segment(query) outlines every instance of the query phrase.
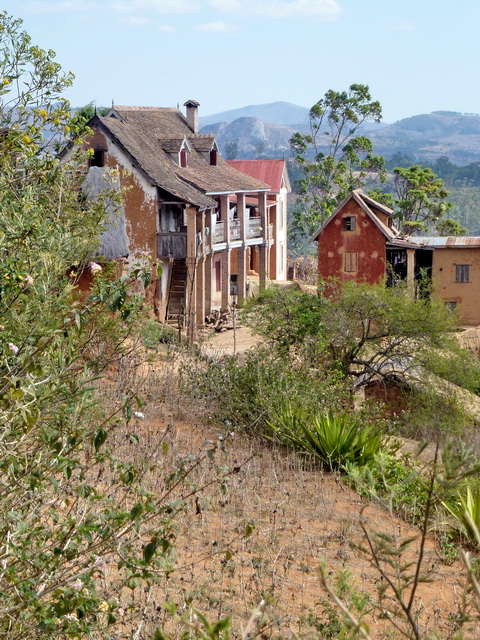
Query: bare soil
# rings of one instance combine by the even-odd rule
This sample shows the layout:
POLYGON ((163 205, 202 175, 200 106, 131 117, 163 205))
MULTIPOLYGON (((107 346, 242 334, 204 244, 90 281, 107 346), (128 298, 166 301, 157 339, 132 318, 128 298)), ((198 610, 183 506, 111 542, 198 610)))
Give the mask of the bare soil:
MULTIPOLYGON (((315 631, 315 621, 325 620, 323 609, 327 596, 319 578, 319 565, 325 563, 329 577, 334 582, 338 574, 348 572, 347 583, 358 592, 372 594, 382 585, 378 573, 357 547, 366 541, 361 527, 391 535, 395 540, 418 536, 419 532, 389 512, 386 506, 367 504, 336 475, 322 471, 315 462, 271 443, 243 435, 226 432, 225 425, 210 424, 201 410, 188 401, 169 395, 169 381, 174 365, 166 357, 146 371, 144 391, 148 401, 144 409, 145 418, 134 426, 145 446, 155 448, 161 439, 168 444, 171 460, 204 451, 208 441, 215 441, 220 433, 226 440, 226 454, 217 452, 215 462, 200 467, 189 481, 199 486, 211 483, 176 521, 175 545, 177 558, 176 569, 153 594, 156 612, 146 620, 145 633, 166 621, 162 602, 175 602, 179 611, 189 612, 191 606, 205 613, 211 621, 229 614, 236 630, 244 628, 254 608, 267 597, 266 615, 268 619, 263 636, 279 634, 289 637, 315 631), (224 469, 225 482, 214 481, 219 468, 224 469), (251 536, 244 535, 251 526, 251 536), (227 475, 235 467, 238 472, 227 475)), ((462 598, 464 578, 459 560, 448 566, 441 561, 435 539, 428 540, 424 566, 431 581, 420 586, 415 608, 425 633, 450 633, 462 598)), ((214 337, 205 347, 213 352, 233 349, 231 331, 214 337)), ((244 327, 237 335, 237 348, 247 348, 257 341, 244 327)), ((373 637, 377 637, 385 622, 372 618, 373 637)), ((413 561, 416 552, 413 548, 405 557, 413 561)), ((480 637, 480 630, 475 630, 470 637, 480 637)))

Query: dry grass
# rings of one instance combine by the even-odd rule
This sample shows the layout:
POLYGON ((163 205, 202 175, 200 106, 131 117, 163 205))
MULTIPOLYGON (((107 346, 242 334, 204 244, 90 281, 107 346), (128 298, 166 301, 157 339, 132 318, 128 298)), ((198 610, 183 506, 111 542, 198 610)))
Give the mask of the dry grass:
MULTIPOLYGON (((361 499, 336 476, 322 472, 315 463, 281 447, 236 434, 227 438, 225 454, 217 452, 215 461, 201 465, 188 479, 192 486, 208 486, 198 497, 192 497, 186 510, 177 519, 175 536, 176 570, 153 590, 125 590, 124 603, 133 624, 143 614, 145 625, 139 638, 148 638, 156 626, 167 625, 175 637, 182 630, 165 612, 163 602, 175 602, 179 611, 191 616, 191 607, 198 608, 212 620, 229 614, 237 631, 245 625, 253 609, 267 596, 269 603, 266 610, 268 621, 262 636, 304 634, 312 631, 305 618, 311 613, 310 621, 322 618, 322 603, 326 597, 318 575, 319 563, 325 562, 332 577, 345 569, 352 574, 348 581, 360 592, 373 594, 378 586, 378 576, 364 557, 350 545, 362 542, 361 519, 368 529, 387 532, 399 538, 417 534, 411 527, 379 505, 365 506, 361 499), (225 479, 226 492, 222 492, 217 477, 219 466, 227 470, 241 468, 225 479), (251 535, 244 536, 248 525, 253 527, 251 535)), ((182 396, 174 383, 179 357, 165 352, 158 362, 135 367, 136 362, 124 362, 117 375, 117 391, 135 381, 139 383, 146 401, 143 411, 146 419, 134 421, 133 428, 139 437, 139 445, 132 445, 121 431, 114 436, 117 453, 140 466, 145 456, 161 456, 165 471, 187 454, 197 455, 205 450, 205 441, 214 440, 222 429, 205 421, 205 407, 193 406, 191 399, 182 396), (162 443, 168 444, 168 451, 162 453, 162 443)), ((454 614, 461 602, 463 578, 459 562, 449 566, 442 565, 432 538, 428 543, 425 563, 433 582, 420 586, 417 607, 424 628, 429 631, 449 632, 454 614)), ((145 478, 149 488, 161 490, 163 478, 153 475, 145 478)), ((116 580, 113 566, 107 573, 106 580, 116 580)))

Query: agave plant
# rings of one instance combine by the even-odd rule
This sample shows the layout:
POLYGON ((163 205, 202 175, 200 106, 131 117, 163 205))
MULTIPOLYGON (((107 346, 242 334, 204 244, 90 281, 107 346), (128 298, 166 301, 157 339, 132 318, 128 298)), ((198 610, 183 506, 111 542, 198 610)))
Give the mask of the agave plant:
POLYGON ((343 468, 347 463, 363 466, 372 462, 382 443, 382 434, 368 425, 359 424, 346 413, 336 414, 330 411, 322 414, 311 415, 304 408, 288 403, 282 405, 269 425, 280 440, 286 444, 300 450, 306 451, 320 458, 325 465, 331 470, 343 468))
POLYGON ((448 511, 460 522, 466 535, 475 546, 480 547, 480 489, 478 486, 473 492, 470 486, 467 485, 466 494, 458 493, 457 495, 458 501, 453 505, 444 502, 443 504, 448 511))

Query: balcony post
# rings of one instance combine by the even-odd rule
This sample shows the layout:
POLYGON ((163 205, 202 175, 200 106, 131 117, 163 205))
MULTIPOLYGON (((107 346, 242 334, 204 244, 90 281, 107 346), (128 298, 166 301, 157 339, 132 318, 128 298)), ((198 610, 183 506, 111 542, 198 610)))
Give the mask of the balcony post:
POLYGON ((258 192, 258 204, 262 233, 263 242, 259 247, 259 286, 260 290, 265 290, 268 274, 269 255, 268 242, 268 236, 269 232, 268 225, 267 196, 266 192, 258 192))
POLYGON ((230 241, 230 197, 227 193, 227 195, 220 195, 220 219, 224 224, 224 237, 223 239, 228 245, 230 241))
POLYGON ((207 213, 209 224, 207 225, 209 228, 209 233, 205 240, 206 244, 206 251, 208 249, 205 259, 205 316, 210 315, 212 306, 212 287, 213 265, 214 252, 213 251, 213 218, 216 214, 214 209, 210 209, 207 213))
POLYGON ((245 299, 246 293, 246 277, 247 261, 246 257, 247 245, 246 246, 247 234, 246 207, 245 205, 246 197, 244 193, 237 193, 237 214, 239 222, 241 246, 238 250, 238 262, 237 285, 237 300, 239 304, 245 299))
POLYGON ((196 217, 197 211, 195 207, 190 206, 186 208, 187 224, 187 256, 186 260, 187 272, 187 276, 186 299, 185 303, 186 311, 186 323, 189 341, 193 342, 195 331, 196 300, 195 287, 197 255, 196 238, 196 217))
POLYGON ((196 302, 195 319, 197 327, 203 327, 205 320, 205 217, 206 213, 203 211, 201 212, 197 212, 196 230, 196 255, 197 259, 196 278, 196 302))
POLYGON ((229 310, 230 298, 231 262, 230 257, 231 252, 227 245, 227 248, 221 252, 221 258, 222 262, 221 271, 221 306, 223 310, 227 311, 229 310))

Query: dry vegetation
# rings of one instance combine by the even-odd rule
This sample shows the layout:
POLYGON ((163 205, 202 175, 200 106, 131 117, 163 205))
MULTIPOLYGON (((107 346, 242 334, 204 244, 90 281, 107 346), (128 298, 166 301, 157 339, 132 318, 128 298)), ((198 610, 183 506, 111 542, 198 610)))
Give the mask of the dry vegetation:
MULTIPOLYGON (((145 399, 144 418, 135 421, 134 428, 140 440, 133 444, 124 432, 115 434, 117 452, 141 467, 145 456, 163 456, 165 470, 170 469, 188 454, 199 456, 221 435, 225 441, 226 453, 216 452, 214 460, 207 459, 193 471, 183 492, 202 486, 206 487, 200 494, 192 495, 187 508, 175 520, 174 542, 176 561, 174 570, 153 590, 143 588, 124 591, 125 622, 137 623, 143 618, 144 625, 138 638, 149 638, 154 629, 162 625, 178 636, 184 628, 184 623, 166 613, 164 603, 176 603, 177 611, 193 623, 193 609, 199 609, 213 622, 223 616, 231 616, 233 630, 239 634, 260 602, 265 609, 257 622, 262 628, 262 637, 314 634, 318 637, 338 637, 329 635, 327 597, 319 576, 319 565, 325 561, 330 580, 360 593, 373 594, 379 585, 379 575, 354 545, 362 542, 362 523, 368 530, 389 532, 400 540, 418 533, 382 505, 366 504, 336 475, 323 472, 315 462, 271 443, 239 434, 230 434, 221 426, 208 422, 208 407, 194 406, 174 382, 179 361, 189 357, 173 351, 161 354, 157 361, 143 366, 140 370, 127 360, 115 376, 122 386, 139 379, 145 399), (225 480, 218 481, 219 469, 225 480), (146 603, 155 605, 147 610, 146 603)), ((455 629, 456 612, 461 607, 464 580, 459 560, 447 567, 442 561, 432 536, 428 542, 425 562, 431 581, 420 586, 416 606, 425 633, 440 632, 448 637, 455 629)), ((147 479, 151 487, 163 492, 165 479, 157 476, 147 479)), ((115 567, 107 566, 106 580, 115 580, 115 567)), ((383 628, 384 622, 373 619, 373 630, 383 628)))

